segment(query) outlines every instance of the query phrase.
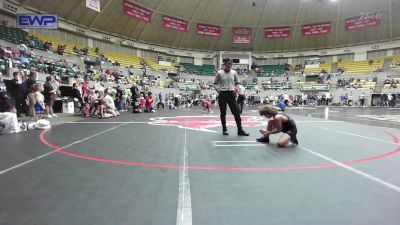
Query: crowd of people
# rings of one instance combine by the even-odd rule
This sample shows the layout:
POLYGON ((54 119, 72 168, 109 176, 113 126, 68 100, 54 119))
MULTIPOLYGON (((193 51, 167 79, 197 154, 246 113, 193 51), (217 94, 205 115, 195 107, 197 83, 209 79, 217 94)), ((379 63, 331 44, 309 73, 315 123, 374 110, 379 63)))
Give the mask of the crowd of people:
MULTIPOLYGON (((352 78, 344 79, 346 78, 341 78, 340 80, 339 78, 336 85, 338 89, 343 88, 361 89, 365 87, 363 87, 363 82, 362 84, 361 79, 352 78)), ((376 82, 377 80, 376 76, 375 78, 372 79, 372 82, 376 82)), ((371 86, 370 88, 375 88, 371 86)))

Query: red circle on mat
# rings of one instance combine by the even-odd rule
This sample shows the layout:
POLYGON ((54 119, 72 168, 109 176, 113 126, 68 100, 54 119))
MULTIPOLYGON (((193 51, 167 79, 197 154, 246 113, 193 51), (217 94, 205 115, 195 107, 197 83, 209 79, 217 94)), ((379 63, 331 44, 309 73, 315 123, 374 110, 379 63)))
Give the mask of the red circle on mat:
MULTIPOLYGON (((78 158, 86 160, 95 161, 105 163, 125 165, 129 165, 141 167, 149 167, 164 168, 181 169, 185 168, 189 169, 198 170, 214 170, 237 171, 272 171, 295 170, 313 169, 324 168, 331 168, 339 166, 338 164, 330 164, 310 165, 300 166, 278 167, 236 167, 214 166, 197 166, 185 165, 187 166, 172 164, 146 163, 130 161, 115 160, 113 159, 94 157, 65 151, 60 147, 51 143, 44 138, 44 134, 49 130, 45 130, 40 133, 39 139, 42 143, 56 150, 56 152, 67 156, 78 158)), ((395 154, 400 152, 400 147, 386 153, 379 155, 366 158, 353 160, 344 162, 342 164, 348 165, 381 159, 395 154)), ((398 144, 399 142, 398 138, 393 134, 387 131, 383 131, 384 133, 392 138, 394 144, 398 144)))

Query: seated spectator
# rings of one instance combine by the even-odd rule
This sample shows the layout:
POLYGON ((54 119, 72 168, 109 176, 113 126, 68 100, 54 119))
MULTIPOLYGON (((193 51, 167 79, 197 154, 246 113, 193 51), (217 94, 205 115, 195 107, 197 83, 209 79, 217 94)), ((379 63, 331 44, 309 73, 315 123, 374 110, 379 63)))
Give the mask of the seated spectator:
POLYGON ((52 53, 52 43, 47 41, 44 43, 44 47, 47 52, 52 53))
POLYGON ((3 77, 0 71, 0 112, 4 112, 10 105, 12 105, 11 99, 7 92, 6 86, 4 82, 3 77))
POLYGON ((153 99, 151 91, 150 93, 149 91, 146 97, 145 108, 145 112, 155 112, 154 108, 153 107, 154 102, 153 99))
POLYGON ((16 106, 10 105, 5 109, 5 112, 0 113, 0 134, 14 134, 19 133, 26 130, 27 126, 26 122, 18 122, 17 115, 17 111, 15 107, 16 106))
POLYGON ((64 44, 59 44, 57 49, 57 53, 60 55, 63 55, 66 47, 64 44))
POLYGON ((79 50, 75 45, 73 48, 73 52, 77 54, 81 53, 80 52, 80 48, 79 50))
POLYGON ((134 68, 131 64, 128 70, 130 76, 133 75, 134 75, 134 71, 135 73, 134 68))
POLYGON ((203 111, 205 114, 206 112, 210 113, 214 112, 212 110, 212 105, 210 99, 206 96, 205 95, 202 101, 203 111))

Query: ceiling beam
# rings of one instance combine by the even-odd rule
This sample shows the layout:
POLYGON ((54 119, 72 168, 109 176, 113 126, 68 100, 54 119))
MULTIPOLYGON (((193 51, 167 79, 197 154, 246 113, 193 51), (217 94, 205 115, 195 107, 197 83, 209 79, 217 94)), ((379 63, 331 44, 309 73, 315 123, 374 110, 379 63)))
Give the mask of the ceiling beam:
MULTIPOLYGON (((140 40, 141 40, 141 38, 144 32, 149 26, 151 24, 147 23, 146 24, 144 28, 143 28, 139 35, 137 39, 140 40)), ((161 2, 163 1, 160 0, 157 5, 153 12, 153 13, 152 18, 154 17, 153 15, 157 15, 155 14, 159 13, 158 10, 161 5, 161 2)))
POLYGON ((292 50, 292 48, 294 44, 295 39, 296 41, 296 31, 297 26, 299 26, 298 24, 300 16, 299 17, 302 7, 302 1, 300 0, 299 3, 299 5, 297 9, 296 15, 295 24, 292 30, 293 30, 293 34, 291 38, 290 50, 291 48, 292 50))
MULTIPOLYGON (((196 6, 195 10, 190 19, 188 23, 188 26, 187 26, 189 30, 190 25, 191 25, 193 20, 197 15, 200 7, 203 1, 204 0, 200 0, 198 5, 196 6)), ((178 43, 178 48, 180 48, 181 44, 183 39, 186 39, 184 38, 190 35, 186 34, 182 36, 178 43)), ((195 33, 197 33, 196 31, 195 33)))
MULTIPOLYGON (((73 9, 79 8, 77 7, 82 3, 79 1, 77 1, 74 6, 73 9)), ((70 19, 73 14, 72 11, 66 19, 69 20, 70 20, 70 19)))
POLYGON ((262 27, 260 27, 260 23, 262 18, 263 18, 265 13, 267 10, 267 5, 268 1, 267 0, 264 2, 264 6, 263 9, 264 9, 260 15, 257 21, 257 25, 252 45, 252 50, 254 50, 254 47, 256 43, 256 38, 258 34, 260 29, 265 29, 262 27))
POLYGON ((100 13, 97 13, 97 14, 94 19, 90 22, 89 26, 88 26, 89 28, 93 26, 93 25, 100 17, 103 13, 109 6, 112 1, 113 0, 107 0, 107 2, 105 3, 103 8, 102 8, 100 13))
POLYGON ((24 0, 19 4, 22 6, 24 6, 31 2, 33 0, 24 0))

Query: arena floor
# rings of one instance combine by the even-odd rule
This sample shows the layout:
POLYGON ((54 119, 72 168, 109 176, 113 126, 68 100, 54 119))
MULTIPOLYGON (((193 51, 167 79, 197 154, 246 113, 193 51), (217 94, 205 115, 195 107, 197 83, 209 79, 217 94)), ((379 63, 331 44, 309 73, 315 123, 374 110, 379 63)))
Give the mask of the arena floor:
POLYGON ((237 137, 233 118, 230 117, 229 136, 222 136, 218 112, 206 115, 200 110, 161 110, 151 114, 123 113, 120 117, 106 120, 88 119, 59 125, 45 131, 31 131, 17 135, 0 135, 0 224, 27 225, 125 225, 129 224, 148 225, 190 224, 199 225, 291 225, 295 224, 336 225, 352 224, 375 225, 389 225, 400 224, 400 177, 398 173, 400 169, 400 110, 395 109, 347 108, 305 108, 286 111, 297 122, 299 146, 279 148, 274 144, 280 135, 273 136, 270 144, 261 144, 254 141, 259 135, 258 130, 267 125, 258 115, 256 109, 247 109, 241 118, 249 137, 237 137))

